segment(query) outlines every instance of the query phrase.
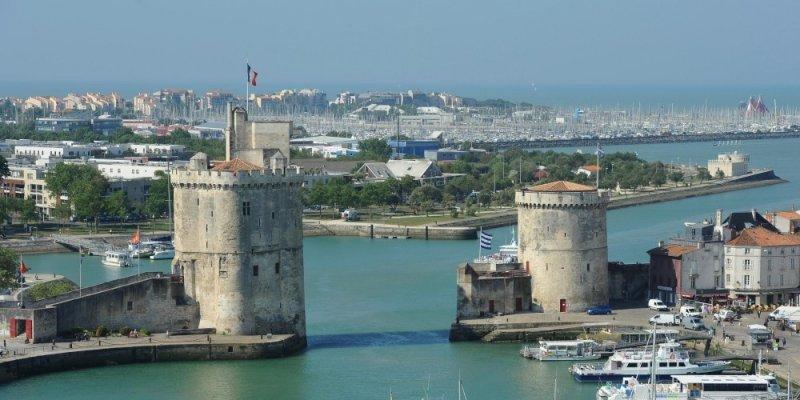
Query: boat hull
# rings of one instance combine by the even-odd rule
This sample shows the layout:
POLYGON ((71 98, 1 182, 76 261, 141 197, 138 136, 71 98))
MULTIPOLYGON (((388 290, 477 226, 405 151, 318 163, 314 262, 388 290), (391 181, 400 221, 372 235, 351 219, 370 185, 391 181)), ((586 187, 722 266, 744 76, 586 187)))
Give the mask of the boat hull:
MULTIPOLYGON (((624 377, 636 377, 637 379, 650 380, 650 371, 629 371, 631 370, 586 372, 570 368, 574 378, 577 382, 621 382, 624 377)), ((712 364, 705 364, 690 368, 675 368, 659 369, 656 379, 659 381, 670 381, 673 375, 713 374, 721 372, 730 365, 726 362, 716 362, 712 364)))

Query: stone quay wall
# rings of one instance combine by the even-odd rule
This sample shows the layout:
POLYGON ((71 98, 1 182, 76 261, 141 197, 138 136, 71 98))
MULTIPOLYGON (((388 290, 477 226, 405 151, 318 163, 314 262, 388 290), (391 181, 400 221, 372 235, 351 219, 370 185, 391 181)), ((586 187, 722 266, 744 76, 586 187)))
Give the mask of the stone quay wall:
POLYGON ((430 240, 469 240, 477 238, 477 230, 473 227, 414 226, 405 226, 385 224, 377 224, 365 222, 323 221, 306 221, 304 225, 305 236, 355 236, 375 238, 408 238, 430 240))
POLYGON ((0 383, 4 383, 17 379, 40 374, 86 368, 136 363, 188 361, 243 360, 287 357, 302 350, 306 345, 305 338, 292 335, 279 340, 259 341, 257 336, 253 340, 242 342, 233 337, 229 342, 222 341, 169 344, 159 343, 144 343, 135 345, 96 347, 49 353, 42 353, 0 361, 0 383))

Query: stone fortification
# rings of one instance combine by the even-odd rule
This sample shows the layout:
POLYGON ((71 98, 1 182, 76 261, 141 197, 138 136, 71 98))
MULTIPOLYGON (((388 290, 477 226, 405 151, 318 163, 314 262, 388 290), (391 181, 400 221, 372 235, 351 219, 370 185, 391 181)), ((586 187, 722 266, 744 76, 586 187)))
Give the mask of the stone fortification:
POLYGON ((545 312, 582 311, 588 307, 608 303, 608 262, 606 220, 606 207, 610 198, 607 193, 597 191, 592 187, 566 182, 555 182, 517 191, 515 199, 518 210, 519 232, 519 258, 523 268, 531 274, 534 309, 545 312))

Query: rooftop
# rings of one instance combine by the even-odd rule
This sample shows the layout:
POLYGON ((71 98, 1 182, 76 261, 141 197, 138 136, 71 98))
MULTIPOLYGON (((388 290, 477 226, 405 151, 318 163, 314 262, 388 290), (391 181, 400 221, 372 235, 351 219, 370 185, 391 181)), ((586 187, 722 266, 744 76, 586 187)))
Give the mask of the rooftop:
POLYGON ((533 186, 526 189, 528 190, 538 192, 593 192, 597 190, 593 187, 568 181, 556 181, 548 183, 533 186))
POLYGON ((744 229, 740 234, 740 235, 728 242, 727 245, 738 246, 789 246, 800 245, 800 237, 793 235, 788 235, 777 233, 760 226, 744 229))
POLYGON ((262 167, 237 158, 229 161, 224 161, 216 162, 211 170, 214 171, 225 171, 229 172, 246 171, 257 171, 265 169, 262 167))
POLYGON ((651 250, 652 253, 669 256, 670 257, 680 257, 685 254, 693 251, 698 249, 696 246, 687 246, 675 244, 668 244, 651 250))

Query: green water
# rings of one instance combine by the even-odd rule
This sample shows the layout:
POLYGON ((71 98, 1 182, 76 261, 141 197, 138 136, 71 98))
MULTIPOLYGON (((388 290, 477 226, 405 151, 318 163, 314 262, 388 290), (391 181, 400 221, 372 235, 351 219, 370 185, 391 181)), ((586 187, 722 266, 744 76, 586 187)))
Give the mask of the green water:
MULTIPOLYGON (((396 399, 420 399, 429 381, 431 398, 455 399, 459 372, 470 399, 552 399, 556 377, 560 399, 594 399, 595 384, 576 384, 567 373, 568 363, 538 363, 519 358, 517 344, 447 343, 447 330, 454 316, 456 264, 476 254, 475 242, 403 240, 373 240, 362 238, 321 237, 305 239, 306 284, 309 349, 302 354, 285 359, 252 361, 171 363, 122 366, 43 375, 0 386, 0 398, 39 399, 205 399, 386 399, 390 389, 396 399)), ((719 152, 737 149, 750 154, 754 167, 775 167, 776 173, 792 183, 672 202, 609 211, 609 243, 611 260, 646 261, 646 250, 679 231, 683 221, 713 216, 714 209, 738 210, 786 208, 799 201, 795 153, 800 139, 783 140, 742 142, 739 147, 713 147, 711 143, 665 144, 638 146, 609 146, 606 151, 635 151, 647 159, 701 164, 719 152)), ((35 271, 57 273, 78 281, 77 255, 71 254, 26 256, 25 260, 35 271)), ((116 269, 102 266, 97 258, 87 258, 84 267, 84 284, 91 284, 135 273, 136 268, 116 269)), ((142 271, 168 270, 168 261, 142 262, 142 271)), ((505 242, 511 236, 511 228, 495 229, 496 242, 505 242)))

